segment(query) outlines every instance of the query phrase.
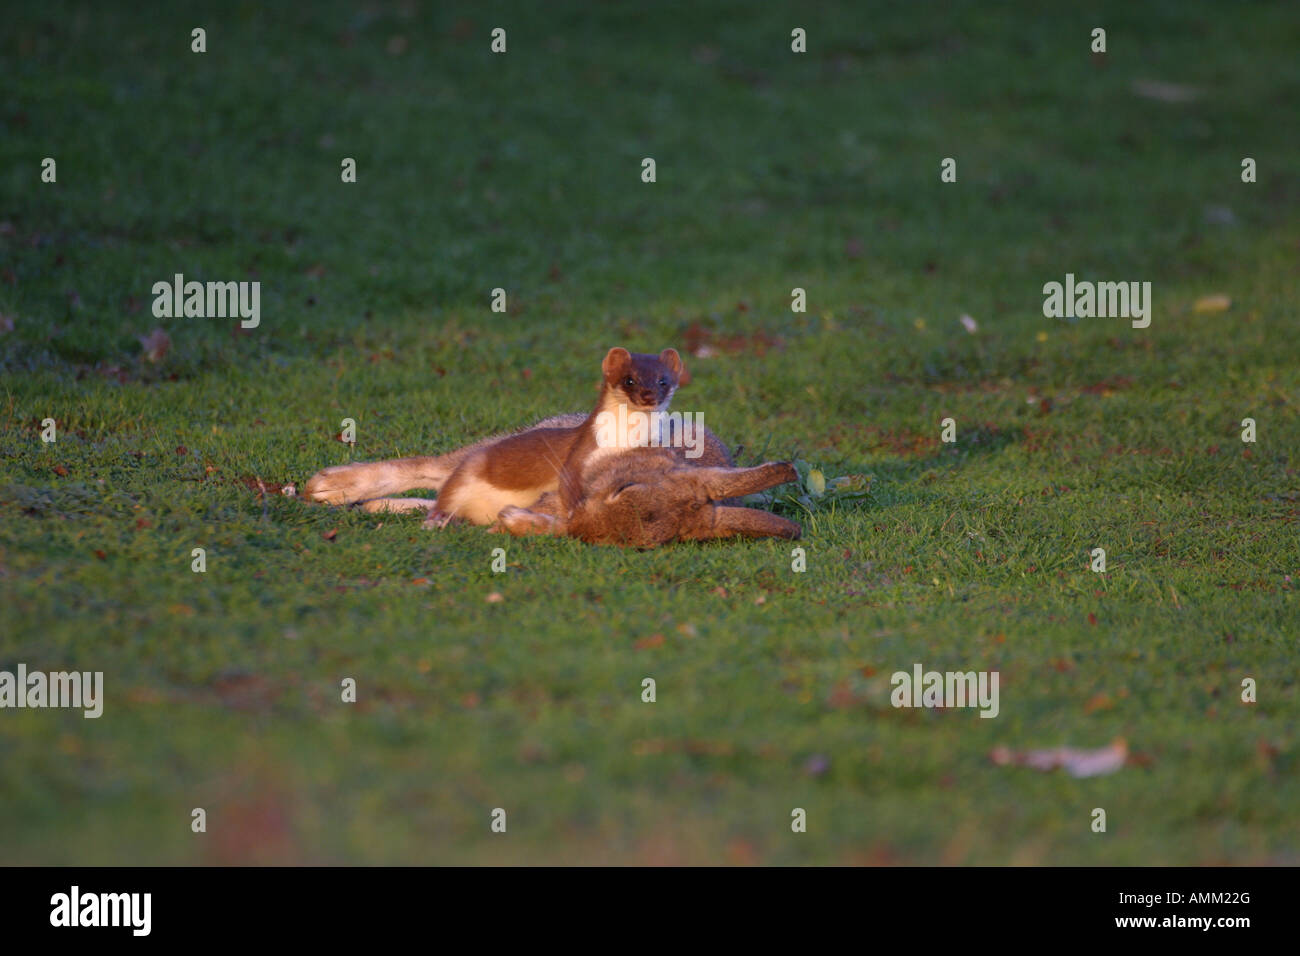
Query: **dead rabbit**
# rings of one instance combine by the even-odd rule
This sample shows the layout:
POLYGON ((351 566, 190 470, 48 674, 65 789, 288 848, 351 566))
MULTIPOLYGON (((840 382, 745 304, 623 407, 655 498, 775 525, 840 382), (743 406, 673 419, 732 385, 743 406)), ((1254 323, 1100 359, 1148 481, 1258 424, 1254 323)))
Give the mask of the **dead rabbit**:
POLYGON ((570 535, 586 542, 648 548, 675 541, 701 540, 736 536, 796 539, 802 534, 800 524, 763 510, 740 506, 731 500, 797 479, 794 467, 786 462, 770 462, 747 468, 696 466, 669 448, 638 448, 604 459, 584 472, 575 504, 567 510, 559 493, 548 493, 530 507, 507 506, 499 513, 498 524, 513 535, 540 534, 570 535))

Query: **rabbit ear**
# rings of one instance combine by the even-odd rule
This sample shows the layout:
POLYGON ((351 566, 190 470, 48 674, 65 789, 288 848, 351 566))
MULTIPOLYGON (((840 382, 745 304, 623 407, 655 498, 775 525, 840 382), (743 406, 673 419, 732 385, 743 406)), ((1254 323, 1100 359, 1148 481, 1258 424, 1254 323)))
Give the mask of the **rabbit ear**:
POLYGON ((735 536, 756 537, 772 537, 795 539, 801 536, 801 526, 797 523, 771 513, 757 509, 731 506, 714 506, 713 513, 714 519, 712 529, 701 529, 701 533, 685 536, 698 539, 735 536))
POLYGON ((564 523, 554 516, 515 506, 506 506, 498 515, 498 521, 507 531, 516 536, 535 534, 564 534, 564 523))
POLYGON ((695 468, 695 473, 703 483, 709 498, 716 501, 755 493, 777 485, 797 479, 797 474, 792 466, 787 462, 769 463, 749 468, 695 468))
POLYGON ((607 504, 612 504, 619 500, 620 496, 629 490, 643 487, 643 483, 637 482, 629 482, 622 485, 612 492, 607 495, 605 500, 607 504))

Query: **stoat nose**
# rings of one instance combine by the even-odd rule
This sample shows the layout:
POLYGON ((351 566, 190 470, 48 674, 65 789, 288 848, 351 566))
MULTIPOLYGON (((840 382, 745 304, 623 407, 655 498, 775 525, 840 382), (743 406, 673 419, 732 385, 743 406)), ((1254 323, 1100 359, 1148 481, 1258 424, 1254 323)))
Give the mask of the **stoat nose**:
POLYGON ((657 404, 658 398, 657 394, 651 390, 643 389, 638 393, 638 399, 641 405, 652 405, 657 404))

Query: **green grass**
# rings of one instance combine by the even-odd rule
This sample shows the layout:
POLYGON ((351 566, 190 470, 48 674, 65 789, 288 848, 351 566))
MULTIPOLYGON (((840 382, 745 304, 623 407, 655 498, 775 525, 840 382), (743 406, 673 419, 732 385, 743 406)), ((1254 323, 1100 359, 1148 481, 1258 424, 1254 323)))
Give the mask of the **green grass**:
POLYGON ((1300 174, 1300 19, 1293 4, 1113 3, 1047 18, 1033 2, 945 4, 942 13, 844 3, 794 15, 769 4, 525 4, 456 10, 428 3, 265 5, 71 4, 53 0, 7 23, 0 42, 0 310, 14 325, 0 340, 0 668, 103 670, 107 704, 97 722, 66 711, 0 711, 0 863, 588 862, 1177 864, 1300 862, 1297 655, 1300 174), (697 324, 740 348, 686 361, 694 379, 676 399, 745 452, 873 476, 872 500, 818 511, 805 523, 806 574, 791 573, 790 543, 766 541, 628 551, 555 540, 505 540, 472 527, 427 533, 416 518, 341 512, 248 490, 247 480, 298 484, 325 465, 446 450, 495 430, 590 405, 605 349, 681 347, 697 324), (262 281, 262 326, 235 336, 232 319, 153 319, 150 287, 178 271, 190 279, 262 281), (889 674, 924 667, 1001 672, 1001 716, 891 708, 889 674), (1041 286, 1069 272, 1083 279, 1152 281, 1155 318, 1145 331, 1121 319, 1044 319, 1041 286), (1138 758, 1113 775, 1083 780, 992 764, 992 747, 1101 746, 1122 736, 1138 758), (1137 79, 1195 87, 1194 100, 1173 104, 1135 94, 1137 79), (160 364, 146 362, 137 339, 161 324, 174 344, 160 364), (1195 312, 1198 297, 1229 294, 1230 311, 1195 312), (355 451, 333 439, 344 417, 358 422, 355 451), (488 53, 491 27, 508 28, 508 54, 488 53), (207 27, 208 53, 189 53, 189 29, 207 27), (1108 28, 1106 57, 1088 51, 1093 26, 1108 28), (788 52, 792 27, 808 29, 809 53, 788 52), (358 183, 339 182, 342 157, 358 159, 358 183), (1258 160, 1259 182, 1240 182, 1241 157, 1258 160), (492 808, 508 810, 508 834, 489 832, 492 808), (39 182, 42 157, 57 159, 58 183, 39 182), (190 833, 191 808, 207 809, 208 833, 190 833), (509 292, 507 315, 487 309, 496 286, 509 292), (342 678, 357 679, 358 703, 339 702, 342 678), (1089 572, 1091 548, 1106 548, 1108 572, 1089 572), (790 833, 793 807, 808 810, 808 833, 790 833), (1258 681, 1258 703, 1239 702, 1242 678, 1258 681), (808 313, 790 312, 794 286, 808 289, 808 313), (938 181, 946 156, 958 159, 958 183, 938 181), (643 156, 657 159, 657 183, 639 181, 643 156), (939 420, 952 416, 959 441, 941 444, 939 420), (1092 808, 1107 810, 1108 833, 1090 832, 1092 808), (1256 445, 1239 440, 1244 417, 1259 423, 1256 445), (190 571, 194 547, 207 549, 207 573, 190 571), (640 702, 645 676, 657 680, 657 703, 640 702), (39 440, 45 417, 58 421, 56 444, 39 440), (490 571, 496 546, 507 548, 508 572, 490 571))

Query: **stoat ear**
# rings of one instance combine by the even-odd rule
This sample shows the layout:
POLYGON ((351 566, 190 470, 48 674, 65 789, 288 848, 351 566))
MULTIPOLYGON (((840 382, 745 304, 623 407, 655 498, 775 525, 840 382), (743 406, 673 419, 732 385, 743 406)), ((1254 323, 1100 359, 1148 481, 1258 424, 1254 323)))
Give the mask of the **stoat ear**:
POLYGON ((621 377, 631 364, 631 355, 625 348, 615 347, 609 350, 602 363, 602 371, 605 378, 611 380, 621 377))
POLYGON ((682 360, 678 352, 674 348, 669 348, 662 351, 659 357, 661 361, 677 375, 681 374, 684 368, 682 360))

